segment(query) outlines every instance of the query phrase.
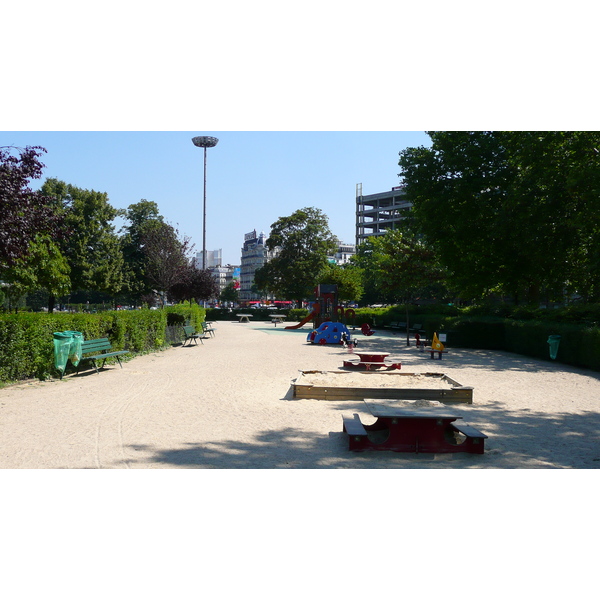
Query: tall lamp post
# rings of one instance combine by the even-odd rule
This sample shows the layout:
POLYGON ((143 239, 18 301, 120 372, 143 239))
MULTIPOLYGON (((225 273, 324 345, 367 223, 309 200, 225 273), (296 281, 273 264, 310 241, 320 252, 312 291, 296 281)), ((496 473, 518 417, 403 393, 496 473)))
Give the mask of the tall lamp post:
POLYGON ((216 146, 219 140, 215 137, 207 136, 197 136, 192 139, 193 144, 198 147, 204 148, 204 193, 203 216, 203 239, 202 262, 202 269, 206 270, 206 176, 207 154, 207 148, 216 146))

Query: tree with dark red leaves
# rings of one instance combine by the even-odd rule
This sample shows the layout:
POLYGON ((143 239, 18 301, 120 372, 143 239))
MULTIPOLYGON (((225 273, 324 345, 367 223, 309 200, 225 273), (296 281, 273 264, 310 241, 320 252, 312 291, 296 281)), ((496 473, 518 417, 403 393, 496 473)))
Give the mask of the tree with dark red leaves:
POLYGON ((35 146, 22 149, 11 147, 0 147, 0 271, 15 264, 18 260, 28 255, 30 246, 38 234, 48 234, 55 238, 61 234, 63 220, 55 200, 31 189, 30 181, 41 177, 44 164, 38 159, 46 149, 35 146))

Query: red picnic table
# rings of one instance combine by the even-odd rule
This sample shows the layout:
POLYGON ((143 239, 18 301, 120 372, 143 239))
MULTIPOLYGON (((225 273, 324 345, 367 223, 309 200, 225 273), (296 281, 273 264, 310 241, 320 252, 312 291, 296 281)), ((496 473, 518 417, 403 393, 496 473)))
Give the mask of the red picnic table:
POLYGON ((365 408, 378 420, 370 425, 364 425, 356 412, 353 417, 343 416, 343 431, 349 435, 349 450, 355 451, 376 450, 391 450, 397 452, 447 453, 462 452, 483 454, 486 435, 466 424, 455 422, 463 417, 449 409, 441 403, 423 400, 415 401, 397 401, 389 402, 377 399, 364 399, 365 408))
POLYGON ((385 358, 389 356, 389 353, 383 352, 375 352, 371 351, 367 352, 357 352, 353 352, 359 357, 359 361, 352 361, 350 360, 342 362, 344 367, 357 368, 363 368, 366 370, 377 369, 385 366, 388 369, 397 369, 401 368, 401 363, 386 363, 385 358))

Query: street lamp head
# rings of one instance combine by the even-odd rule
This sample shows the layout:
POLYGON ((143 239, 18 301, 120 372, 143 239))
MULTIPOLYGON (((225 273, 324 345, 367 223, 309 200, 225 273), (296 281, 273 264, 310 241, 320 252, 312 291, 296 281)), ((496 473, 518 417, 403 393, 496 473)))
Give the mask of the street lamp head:
POLYGON ((192 138, 192 141, 195 146, 200 147, 207 148, 216 146, 219 140, 217 138, 209 136, 199 136, 192 138))

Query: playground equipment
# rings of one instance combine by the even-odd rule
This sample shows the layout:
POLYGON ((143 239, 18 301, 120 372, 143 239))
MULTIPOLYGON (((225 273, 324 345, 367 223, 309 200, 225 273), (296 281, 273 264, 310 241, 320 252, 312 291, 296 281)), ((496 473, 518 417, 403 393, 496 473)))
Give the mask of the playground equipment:
POLYGON ((314 329, 318 329, 321 324, 325 322, 342 322, 342 320, 347 324, 351 318, 353 322, 355 318, 355 312, 353 308, 346 309, 338 304, 338 289, 336 284, 319 284, 315 289, 315 295, 316 301, 312 303, 310 314, 295 325, 286 326, 286 329, 298 329, 308 322, 312 321, 314 329))
POLYGON ((323 345, 326 344, 349 344, 356 345, 355 341, 352 340, 351 335, 347 327, 343 323, 327 321, 322 323, 319 327, 307 335, 307 342, 323 345))

